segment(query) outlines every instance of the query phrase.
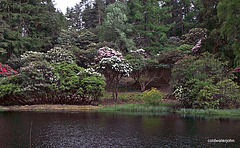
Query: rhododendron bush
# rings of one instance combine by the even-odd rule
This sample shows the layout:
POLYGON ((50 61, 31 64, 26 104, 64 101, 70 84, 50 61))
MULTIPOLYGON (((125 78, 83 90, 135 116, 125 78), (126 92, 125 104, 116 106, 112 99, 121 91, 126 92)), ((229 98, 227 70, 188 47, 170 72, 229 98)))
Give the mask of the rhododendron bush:
POLYGON ((121 53, 112 49, 108 47, 102 47, 104 48, 100 48, 98 52, 98 57, 95 59, 100 61, 96 67, 97 71, 98 71, 104 75, 106 79, 106 83, 107 83, 106 87, 111 88, 112 88, 113 94, 113 99, 118 99, 117 87, 118 89, 120 79, 124 76, 129 76, 132 71, 132 67, 129 65, 128 61, 123 58, 121 53))
POLYGON ((69 64, 64 62, 51 64, 46 61, 35 61, 23 64, 26 66, 20 68, 20 73, 14 77, 10 76, 10 77, 3 78, 0 82, 0 104, 5 105, 9 105, 16 104, 20 105, 31 104, 44 104, 48 103, 67 104, 89 104, 98 101, 99 97, 103 94, 105 84, 104 79, 100 74, 91 69, 84 70, 84 68, 80 67, 75 64, 69 64))
POLYGON ((119 52, 111 48, 107 47, 102 47, 104 48, 100 48, 98 51, 98 56, 94 59, 98 61, 99 61, 103 58, 109 58, 115 56, 121 59, 123 58, 122 53, 119 52))
POLYGON ((176 99, 180 101, 184 107, 189 108, 199 108, 203 109, 208 108, 232 108, 240 106, 240 100, 239 87, 232 79, 232 75, 228 72, 227 68, 228 62, 222 62, 218 59, 215 59, 213 55, 207 52, 202 54, 199 56, 188 56, 184 58, 175 64, 172 70, 171 86, 176 99))
POLYGON ((9 65, 0 63, 0 78, 5 77, 6 77, 17 74, 17 71, 13 70, 9 65))

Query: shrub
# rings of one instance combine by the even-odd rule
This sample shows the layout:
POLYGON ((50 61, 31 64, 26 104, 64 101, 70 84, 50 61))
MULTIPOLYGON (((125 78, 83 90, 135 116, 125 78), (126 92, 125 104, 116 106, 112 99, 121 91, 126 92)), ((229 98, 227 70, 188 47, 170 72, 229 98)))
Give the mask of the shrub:
POLYGON ((58 74, 59 76, 59 89, 58 94, 59 98, 67 96, 74 96, 79 95, 79 97, 73 98, 70 97, 69 99, 76 102, 84 104, 88 104, 92 102, 93 101, 98 101, 98 100, 102 95, 104 90, 105 84, 104 78, 100 75, 102 74, 96 72, 92 69, 85 69, 76 65, 77 64, 68 64, 64 62, 60 63, 58 63, 52 64, 54 68, 53 72, 58 74))
POLYGON ((7 62, 10 65, 16 69, 18 69, 23 66, 24 66, 29 63, 35 61, 41 61, 46 60, 46 54, 42 52, 28 51, 27 51, 21 55, 19 59, 18 57, 14 55, 13 54, 7 62))
POLYGON ((183 44, 196 45, 199 40, 202 40, 207 38, 207 34, 208 30, 205 28, 194 28, 190 30, 189 33, 182 36, 181 39, 180 43, 183 44))
POLYGON ((177 100, 178 100, 182 103, 184 107, 197 108, 229 108, 238 106, 239 97, 238 86, 231 80, 231 76, 227 68, 227 62, 222 62, 218 59, 214 59, 213 55, 206 53, 202 53, 200 57, 190 56, 186 57, 182 60, 176 63, 172 71, 172 76, 171 85, 174 94, 177 100))
POLYGON ((89 76, 91 77, 86 77, 81 80, 81 84, 79 90, 78 88, 78 93, 82 95, 84 98, 88 98, 88 100, 94 101, 98 101, 101 96, 102 98, 105 85, 105 80, 103 77, 99 77, 89 76))
POLYGON ((84 71, 84 68, 80 67, 75 64, 70 64, 63 62, 59 63, 53 63, 52 65, 54 69, 53 68, 53 73, 59 76, 59 82, 58 87, 60 92, 65 93, 67 93, 72 94, 76 92, 80 84, 80 79, 77 75, 80 71, 84 71))
POLYGON ((20 76, 22 77, 23 81, 23 83, 21 84, 19 92, 22 94, 26 94, 29 97, 33 97, 31 98, 38 97, 35 95, 39 95, 43 99, 47 97, 47 95, 50 95, 57 87, 57 86, 59 79, 58 75, 54 74, 52 70, 55 69, 46 61, 36 61, 26 64, 26 66, 20 68, 20 76))
POLYGON ((130 73, 132 72, 132 68, 128 62, 128 61, 122 58, 122 54, 121 53, 116 51, 113 49, 106 47, 105 47, 101 49, 100 50, 98 54, 100 55, 96 58, 96 60, 100 60, 97 66, 96 67, 97 71, 98 71, 104 75, 106 79, 107 84, 106 87, 110 87, 111 86, 113 93, 113 99, 118 99, 118 96, 117 89, 119 85, 119 83, 122 77, 125 76, 129 77, 130 73))
POLYGON ((103 58, 110 58, 114 56, 118 57, 118 58, 122 59, 122 54, 119 52, 111 48, 107 47, 102 47, 104 48, 100 48, 98 51, 98 56, 94 59, 98 61, 99 61, 103 58))
POLYGON ((73 52, 69 51, 62 47, 55 47, 51 49, 52 50, 47 51, 46 57, 49 62, 52 63, 56 63, 65 62, 70 64, 75 63, 75 61, 74 63, 75 58, 72 53, 73 52))
POLYGON ((150 89, 152 90, 147 90, 143 92, 144 96, 143 94, 144 102, 149 105, 153 105, 155 106, 160 104, 162 99, 164 96, 164 94, 163 94, 158 90, 155 88, 150 89))
POLYGON ((146 90, 145 89, 149 84, 151 82, 157 77, 157 72, 156 67, 157 61, 149 58, 145 58, 143 52, 139 52, 135 51, 136 52, 132 52, 132 54, 128 54, 125 58, 127 59, 129 64, 132 68, 132 71, 130 75, 134 80, 140 84, 141 90, 142 91, 146 90))
POLYGON ((180 45, 177 49, 181 51, 185 54, 189 54, 193 51, 191 51, 194 46, 192 45, 186 44, 182 44, 184 45, 180 45))
POLYGON ((12 75, 16 75, 18 73, 16 71, 12 69, 9 65, 0 63, 0 79, 4 77, 7 77, 12 75))
POLYGON ((91 66, 91 65, 95 65, 95 61, 93 60, 97 55, 97 50, 94 48, 90 48, 86 50, 85 50, 75 47, 76 48, 72 48, 71 50, 75 56, 76 58, 76 64, 81 67, 87 68, 91 66))
POLYGON ((20 80, 18 75, 11 75, 11 76, 4 78, 1 79, 0 84, 0 98, 2 98, 7 95, 15 93, 19 88, 20 80))

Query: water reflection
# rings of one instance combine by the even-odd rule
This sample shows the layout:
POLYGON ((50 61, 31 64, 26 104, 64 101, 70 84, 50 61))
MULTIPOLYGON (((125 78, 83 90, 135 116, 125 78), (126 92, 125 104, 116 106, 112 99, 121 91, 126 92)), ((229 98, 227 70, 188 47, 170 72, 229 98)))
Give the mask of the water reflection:
POLYGON ((87 112, 73 113, 75 112, 62 113, 49 113, 27 112, 0 112, 0 139, 1 147, 29 147, 31 138, 31 143, 32 147, 113 147, 192 147, 203 147, 236 146, 240 145, 240 126, 239 128, 240 119, 219 118, 215 119, 200 117, 184 116, 176 114, 165 113, 156 115, 154 114, 147 114, 108 113, 87 112), (236 143, 207 143, 207 139, 234 139, 236 143), (30 137, 31 122, 33 122, 32 126, 31 137, 30 137))

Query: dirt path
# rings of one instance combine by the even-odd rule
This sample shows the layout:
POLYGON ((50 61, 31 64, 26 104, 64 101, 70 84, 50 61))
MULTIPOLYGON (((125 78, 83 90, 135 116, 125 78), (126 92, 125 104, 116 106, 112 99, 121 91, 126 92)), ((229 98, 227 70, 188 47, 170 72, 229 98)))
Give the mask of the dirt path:
POLYGON ((84 105, 55 105, 51 105, 45 104, 47 105, 32 105, 16 106, 8 106, 2 107, 4 111, 77 111, 90 110, 94 110, 102 107, 100 106, 84 105))

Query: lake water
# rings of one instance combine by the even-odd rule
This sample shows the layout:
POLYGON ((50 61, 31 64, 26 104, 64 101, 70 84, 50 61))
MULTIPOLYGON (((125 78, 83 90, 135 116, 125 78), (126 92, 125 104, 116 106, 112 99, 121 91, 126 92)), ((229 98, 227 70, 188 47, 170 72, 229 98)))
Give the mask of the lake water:
POLYGON ((85 148, 96 147, 108 148, 117 147, 121 148, 125 147, 129 148, 134 147, 138 148, 141 147, 203 147, 238 147, 240 144, 240 118, 231 119, 227 118, 219 118, 191 117, 171 113, 167 114, 153 115, 144 114, 110 113, 86 112, 68 112, 64 113, 54 112, 0 112, 0 147, 31 147, 55 147, 59 148, 72 147, 87 147, 85 148), (231 139, 235 141, 230 143, 212 143, 208 142, 208 139, 231 139))

